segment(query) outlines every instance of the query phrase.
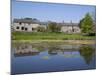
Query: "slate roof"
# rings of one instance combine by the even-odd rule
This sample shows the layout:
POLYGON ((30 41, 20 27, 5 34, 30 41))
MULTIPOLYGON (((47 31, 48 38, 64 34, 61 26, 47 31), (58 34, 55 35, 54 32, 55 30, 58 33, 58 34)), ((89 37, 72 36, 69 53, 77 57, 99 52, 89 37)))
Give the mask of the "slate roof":
MULTIPOLYGON (((36 23, 42 25, 48 25, 49 22, 41 22, 38 20, 34 18, 35 19, 29 18, 26 18, 22 19, 15 19, 14 18, 13 23, 21 23, 19 22, 24 23, 28 23, 32 24, 36 23)), ((58 25, 65 26, 78 26, 78 23, 57 23, 58 25)))
POLYGON ((36 23, 40 23, 40 21, 36 19, 15 19, 14 18, 13 23, 21 23, 19 22, 24 23, 32 23, 30 24, 36 23))
POLYGON ((41 22, 38 24, 43 25, 48 25, 48 22, 41 22))
POLYGON ((78 23, 58 23, 58 25, 65 26, 78 26, 78 23))

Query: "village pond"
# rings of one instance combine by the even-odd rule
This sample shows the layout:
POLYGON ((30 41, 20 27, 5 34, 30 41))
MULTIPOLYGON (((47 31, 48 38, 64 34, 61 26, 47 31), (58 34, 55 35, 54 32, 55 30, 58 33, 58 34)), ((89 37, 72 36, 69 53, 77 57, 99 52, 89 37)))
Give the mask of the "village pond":
POLYGON ((47 72, 64 71, 80 70, 95 69, 96 67, 96 56, 95 52, 96 54, 95 44, 87 44, 89 45, 81 44, 62 44, 56 43, 58 44, 50 43, 12 43, 11 56, 11 74, 13 75, 17 74, 32 73, 47 72))

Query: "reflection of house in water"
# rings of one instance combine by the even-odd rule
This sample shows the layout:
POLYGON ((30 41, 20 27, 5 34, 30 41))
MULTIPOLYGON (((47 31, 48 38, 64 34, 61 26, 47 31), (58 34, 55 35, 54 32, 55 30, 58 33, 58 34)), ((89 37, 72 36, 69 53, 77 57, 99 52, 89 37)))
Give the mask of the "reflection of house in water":
POLYGON ((69 50, 65 49, 67 50, 50 50, 49 49, 48 54, 52 55, 56 55, 60 53, 61 54, 66 54, 66 52, 72 54, 73 52, 77 52, 79 50, 73 51, 74 50, 69 50))
POLYGON ((73 51, 79 50, 80 46, 81 45, 61 45, 60 47, 62 50, 73 51))
POLYGON ((57 51, 53 50, 50 50, 49 49, 48 54, 53 55, 57 55, 57 51))
POLYGON ((63 54, 67 52, 70 52, 71 53, 79 50, 80 46, 81 45, 61 45, 59 46, 53 46, 48 48, 48 54, 53 55, 57 55, 58 53, 62 53, 63 54))
POLYGON ((32 45, 28 45, 24 44, 23 45, 17 46, 15 49, 14 55, 15 57, 22 56, 37 55, 40 53, 37 49, 32 47, 32 45))
POLYGON ((82 56, 86 62, 87 64, 91 64, 90 63, 92 60, 92 58, 95 54, 95 46, 91 46, 90 44, 90 46, 86 45, 48 45, 50 44, 46 45, 47 46, 36 44, 38 45, 34 44, 36 45, 32 44, 17 44, 14 48, 14 55, 15 57, 26 56, 32 56, 39 55, 41 51, 42 52, 48 52, 49 55, 61 55, 59 54, 64 55, 65 55, 65 58, 67 54, 68 55, 75 56, 75 53, 77 55, 78 54, 82 56))

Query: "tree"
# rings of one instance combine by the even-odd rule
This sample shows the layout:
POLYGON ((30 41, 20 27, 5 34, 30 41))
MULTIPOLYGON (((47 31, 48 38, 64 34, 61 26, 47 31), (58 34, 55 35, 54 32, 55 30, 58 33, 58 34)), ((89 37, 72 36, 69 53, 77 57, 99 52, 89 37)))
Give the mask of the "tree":
POLYGON ((88 34, 93 32, 93 24, 94 26, 93 20, 90 14, 88 12, 82 20, 81 19, 79 25, 81 29, 82 33, 87 33, 88 34))
POLYGON ((60 32, 61 31, 61 27, 62 26, 58 25, 56 27, 57 32, 60 32))
POLYGON ((94 22, 96 22, 96 12, 94 10, 91 14, 94 22))
POLYGON ((45 32, 45 28, 43 27, 38 26, 37 29, 38 32, 45 32))
POLYGON ((82 23, 84 20, 84 18, 80 20, 79 24, 78 24, 81 29, 82 27, 82 23))
POLYGON ((52 22, 50 23, 49 23, 47 28, 49 32, 60 32, 61 28, 61 26, 59 24, 58 26, 56 22, 52 22))

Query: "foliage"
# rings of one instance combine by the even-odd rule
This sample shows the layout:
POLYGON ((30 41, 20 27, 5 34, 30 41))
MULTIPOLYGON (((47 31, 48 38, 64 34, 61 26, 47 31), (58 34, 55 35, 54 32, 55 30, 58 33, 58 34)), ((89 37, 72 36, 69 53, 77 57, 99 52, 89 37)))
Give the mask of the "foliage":
POLYGON ((50 32, 60 32, 61 28, 61 26, 59 24, 58 26, 56 22, 52 22, 48 24, 47 30, 50 32))
POLYGON ((82 28, 82 24, 84 20, 84 19, 85 18, 81 19, 78 25, 81 29, 82 28))
POLYGON ((47 30, 43 27, 39 27, 41 26, 37 27, 37 31, 40 32, 45 32, 47 30))
POLYGON ((79 26, 81 29, 82 33, 88 33, 86 34, 93 33, 93 27, 94 25, 93 20, 90 14, 88 12, 82 20, 80 20, 79 26))

